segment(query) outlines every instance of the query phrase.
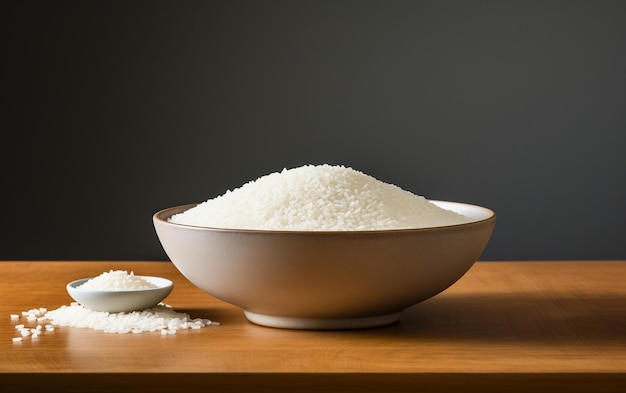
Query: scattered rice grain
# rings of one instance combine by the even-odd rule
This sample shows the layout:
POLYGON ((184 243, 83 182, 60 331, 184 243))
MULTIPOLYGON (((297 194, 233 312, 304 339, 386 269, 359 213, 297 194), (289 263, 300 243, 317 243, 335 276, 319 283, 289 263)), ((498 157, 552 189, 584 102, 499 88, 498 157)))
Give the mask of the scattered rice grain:
MULTIPOLYGON (((53 326, 66 326, 99 330, 110 333, 151 332, 162 330, 173 331, 189 328, 188 322, 191 318, 188 314, 174 311, 171 307, 161 304, 147 310, 124 313, 113 313, 93 311, 73 302, 70 306, 63 306, 57 310, 49 311, 46 315, 53 326)), ((200 327, 212 325, 207 320, 200 320, 200 327)))
MULTIPOLYGON (((169 305, 162 303, 152 308, 140 311, 112 313, 93 311, 84 307, 77 302, 73 302, 69 306, 65 305, 55 310, 50 311, 46 308, 36 308, 21 312, 21 318, 29 322, 28 326, 24 323, 17 323, 13 326, 19 333, 21 337, 13 337, 13 342, 21 342, 25 336, 36 339, 44 332, 53 332, 56 326, 63 326, 81 328, 89 328, 109 333, 131 333, 135 334, 158 331, 166 335, 176 334, 177 330, 190 329, 197 329, 217 324, 208 319, 197 318, 192 319, 188 314, 176 311, 169 305)), ((155 287, 152 283, 125 271, 111 271, 102 275, 103 279, 95 281, 96 288, 111 288, 136 289, 148 286, 155 287), (118 280, 121 276, 122 280, 118 280)), ((10 314, 11 319, 14 323, 20 320, 20 314, 10 314)))

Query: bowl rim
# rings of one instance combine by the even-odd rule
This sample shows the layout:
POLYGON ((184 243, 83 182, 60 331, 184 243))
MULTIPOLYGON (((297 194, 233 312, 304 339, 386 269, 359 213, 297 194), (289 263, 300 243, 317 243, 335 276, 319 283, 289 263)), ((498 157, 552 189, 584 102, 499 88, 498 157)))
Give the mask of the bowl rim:
POLYGON ((226 228, 203 226, 170 222, 168 218, 174 214, 173 211, 182 212, 200 204, 198 203, 193 203, 174 206, 162 209, 153 214, 153 222, 158 222, 164 225, 175 227, 186 228, 193 230, 230 233, 267 234, 297 235, 345 235, 352 234, 356 235, 375 234, 388 234, 411 233, 441 230, 448 230, 452 228, 458 228, 467 227, 496 220, 496 215, 494 211, 488 208, 478 205, 468 203, 440 200, 427 200, 436 204, 442 204, 464 206, 481 211, 487 215, 485 218, 478 219, 467 222, 457 224, 428 227, 416 228, 384 229, 370 230, 346 231, 330 231, 300 230, 266 229, 226 228))

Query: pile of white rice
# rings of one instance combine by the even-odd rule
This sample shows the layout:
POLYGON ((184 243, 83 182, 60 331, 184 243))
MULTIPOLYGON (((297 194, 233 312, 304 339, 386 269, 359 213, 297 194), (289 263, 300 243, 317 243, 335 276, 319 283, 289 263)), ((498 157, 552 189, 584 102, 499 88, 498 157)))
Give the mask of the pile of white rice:
POLYGON ((45 318, 49 319, 53 326, 66 326, 80 328, 89 328, 110 333, 135 333, 159 331, 163 334, 172 334, 181 329, 195 329, 218 324, 206 319, 197 318, 193 319, 186 313, 176 312, 171 306, 160 304, 152 308, 140 311, 112 313, 92 311, 76 303, 46 312, 45 318))
POLYGON ((88 328, 102 331, 106 333, 128 333, 159 332, 163 335, 176 334, 177 330, 192 329, 200 329, 207 326, 220 324, 205 318, 192 318, 186 313, 176 312, 171 306, 164 304, 142 311, 112 313, 101 311, 93 311, 86 308, 77 303, 72 303, 68 306, 62 306, 55 310, 49 311, 45 308, 36 308, 17 314, 11 314, 11 319, 14 323, 18 336, 13 338, 14 343, 21 342, 26 338, 37 339, 44 334, 49 334, 54 331, 55 326, 65 326, 79 328, 88 328))
POLYGON ((80 328, 88 328, 105 332, 122 334, 127 333, 159 332, 163 335, 176 334, 177 330, 198 329, 213 325, 219 325, 219 323, 204 318, 191 318, 188 313, 177 312, 169 305, 161 304, 149 309, 127 313, 123 312, 115 313, 92 311, 73 301, 69 306, 65 305, 55 310, 49 311, 45 308, 36 308, 17 314, 12 314, 11 319, 15 324, 15 328, 19 335, 13 338, 14 343, 20 342, 27 338, 38 339, 40 335, 52 333, 57 326, 80 328))
POLYGON ((124 270, 111 270, 108 272, 104 272, 98 276, 90 279, 76 288, 91 290, 132 290, 157 288, 157 286, 141 277, 135 276, 133 271, 129 273, 124 270))
POLYGON ((219 323, 203 318, 191 318, 189 314, 175 311, 170 305, 160 304, 155 307, 141 311, 111 313, 102 311, 93 311, 74 302, 67 306, 62 306, 55 310, 49 311, 45 308, 36 308, 17 314, 11 314, 11 318, 18 336, 13 338, 14 343, 22 342, 26 337, 34 340, 45 334, 49 334, 54 331, 55 326, 65 326, 79 328, 88 328, 102 331, 106 333, 128 333, 159 332, 163 335, 176 334, 177 330, 198 329, 213 325, 219 325, 219 323))
POLYGON ((320 165, 308 165, 266 175, 213 199, 208 200, 184 212, 170 217, 169 222, 206 227, 237 229, 322 231, 357 231, 420 228, 453 225, 472 221, 465 216, 441 208, 421 197, 392 184, 385 183, 354 169, 342 166, 320 165))

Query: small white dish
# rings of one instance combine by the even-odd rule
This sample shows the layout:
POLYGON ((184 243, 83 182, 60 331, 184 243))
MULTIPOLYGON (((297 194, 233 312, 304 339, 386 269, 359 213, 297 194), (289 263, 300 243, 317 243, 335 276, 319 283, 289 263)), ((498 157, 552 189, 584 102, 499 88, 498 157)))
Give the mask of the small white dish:
POLYGON ((99 290, 85 289, 77 288, 92 278, 88 278, 78 279, 67 284, 66 289, 70 296, 81 305, 93 311, 116 312, 123 312, 140 311, 151 308, 157 305, 169 295, 173 288, 173 281, 164 278, 148 276, 137 276, 158 286, 155 288, 127 290, 99 290))

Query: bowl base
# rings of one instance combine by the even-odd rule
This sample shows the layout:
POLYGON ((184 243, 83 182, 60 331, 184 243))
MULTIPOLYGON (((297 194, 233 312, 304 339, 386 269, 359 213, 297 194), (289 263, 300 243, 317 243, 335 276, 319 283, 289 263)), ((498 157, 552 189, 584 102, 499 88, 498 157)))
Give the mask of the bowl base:
POLYGON ((256 313, 244 310, 245 317, 251 322, 259 325, 276 328, 310 330, 338 330, 361 329, 377 327, 388 325, 397 322, 400 317, 400 312, 383 315, 367 317, 343 318, 309 318, 287 317, 275 316, 256 313))

